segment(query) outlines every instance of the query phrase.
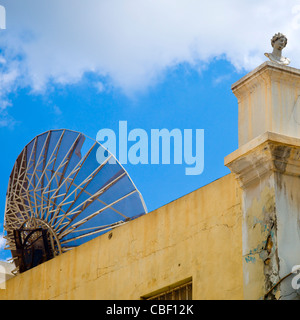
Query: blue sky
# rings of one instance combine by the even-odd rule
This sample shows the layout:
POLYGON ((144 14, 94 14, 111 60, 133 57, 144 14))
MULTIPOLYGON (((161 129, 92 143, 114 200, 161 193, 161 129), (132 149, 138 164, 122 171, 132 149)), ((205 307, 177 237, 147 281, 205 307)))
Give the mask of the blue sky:
MULTIPOLYGON (((278 31, 285 33, 289 40, 285 53, 293 60, 292 66, 297 67, 300 62, 299 27, 300 2, 285 0, 235 1, 213 0, 208 3, 194 0, 158 1, 114 0, 110 1, 94 0, 83 1, 75 0, 1 0, 6 9, 7 30, 0 30, 0 138, 2 149, 0 163, 0 235, 4 218, 5 196, 9 176, 16 158, 27 143, 37 135, 51 129, 65 128, 81 132, 95 139, 98 131, 104 128, 113 129, 117 134, 119 121, 128 121, 128 130, 142 128, 150 135, 151 129, 205 129, 205 168, 200 176, 185 176, 185 165, 123 165, 126 169, 143 196, 149 212, 230 173, 224 165, 224 157, 238 148, 238 107, 237 100, 231 91, 231 85, 252 69, 265 61, 264 52, 271 52, 270 39, 278 31)), ((0 259, 6 258, 8 253, 2 251, 0 242, 0 259)))

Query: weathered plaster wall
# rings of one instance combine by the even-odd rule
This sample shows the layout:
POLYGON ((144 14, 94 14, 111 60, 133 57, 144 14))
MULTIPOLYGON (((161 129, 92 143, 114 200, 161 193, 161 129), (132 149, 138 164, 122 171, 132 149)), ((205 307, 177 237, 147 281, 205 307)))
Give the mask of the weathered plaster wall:
POLYGON ((7 281, 5 290, 0 290, 0 299, 139 299, 143 296, 188 278, 193 277, 193 299, 243 299, 242 236, 241 191, 234 177, 230 174, 173 202, 127 224, 114 230, 111 236, 105 234, 75 249, 7 281))
POLYGON ((299 299, 299 296, 291 283, 293 276, 285 277, 291 273, 293 267, 300 264, 300 198, 299 194, 300 186, 300 139, 273 133, 264 133, 227 157, 226 162, 233 172, 235 172, 243 190, 243 242, 244 272, 244 299, 257 299, 261 298, 276 299, 299 299))
POLYGON ((273 173, 266 175, 262 178, 249 186, 243 196, 244 209, 243 228, 243 255, 244 285, 244 295, 245 299, 262 299, 266 293, 279 279, 277 254, 276 250, 277 238, 277 227, 276 216, 274 179, 272 179, 273 173))

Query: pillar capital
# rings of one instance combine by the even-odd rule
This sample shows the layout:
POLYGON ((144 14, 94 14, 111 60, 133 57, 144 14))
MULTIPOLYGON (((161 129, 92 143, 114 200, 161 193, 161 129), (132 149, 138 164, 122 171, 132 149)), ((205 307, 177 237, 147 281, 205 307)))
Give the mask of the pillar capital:
POLYGON ((300 139, 269 132, 265 132, 265 133, 252 140, 225 158, 225 164, 235 175, 240 184, 243 189, 260 180, 266 175, 276 172, 286 175, 296 176, 300 176, 300 139))

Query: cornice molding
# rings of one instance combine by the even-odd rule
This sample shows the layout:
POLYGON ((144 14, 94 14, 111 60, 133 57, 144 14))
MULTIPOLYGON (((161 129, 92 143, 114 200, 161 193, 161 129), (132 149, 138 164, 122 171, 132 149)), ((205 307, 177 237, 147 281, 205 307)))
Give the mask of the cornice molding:
POLYGON ((266 132, 266 133, 254 139, 225 158, 225 164, 236 176, 242 188, 246 188, 251 184, 274 172, 277 172, 285 175, 300 176, 300 139, 289 137, 274 133, 266 132))

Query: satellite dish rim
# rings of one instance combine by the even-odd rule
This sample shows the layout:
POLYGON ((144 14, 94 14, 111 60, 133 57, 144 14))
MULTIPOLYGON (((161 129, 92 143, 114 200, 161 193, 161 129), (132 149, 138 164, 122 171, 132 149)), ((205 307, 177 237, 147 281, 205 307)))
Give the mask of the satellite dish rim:
MULTIPOLYGON (((40 137, 47 134, 47 139, 51 137, 51 134, 56 132, 61 134, 60 139, 62 139, 65 132, 73 133, 79 135, 75 138, 78 139, 82 136, 88 141, 93 143, 92 147, 89 146, 88 152, 94 147, 98 145, 99 146, 108 152, 109 156, 111 156, 116 162, 124 172, 123 173, 128 179, 132 186, 132 187, 137 194, 140 201, 141 206, 143 209, 143 214, 147 214, 148 212, 145 202, 142 195, 138 189, 127 171, 124 167, 118 160, 114 154, 113 154, 98 141, 83 133, 75 130, 66 129, 67 128, 55 129, 48 130, 37 135, 33 138, 24 146, 22 150, 18 155, 15 161, 11 172, 9 176, 8 182, 8 186, 6 194, 5 208, 4 219, 4 230, 8 230, 6 227, 6 222, 10 220, 10 215, 8 214, 9 208, 9 201, 8 197, 10 193, 12 184, 16 178, 14 174, 15 167, 18 166, 18 162, 23 155, 29 149, 27 149, 30 144, 34 142, 37 142, 40 137)), ((60 255, 61 249, 60 238, 58 239, 54 230, 52 230, 52 227, 47 226, 48 231, 49 230, 54 232, 53 238, 59 246, 58 250, 60 255)), ((36 217, 42 224, 47 224, 47 221, 40 219, 36 217)), ((99 166, 102 164, 97 161, 99 166)), ((139 216, 137 216, 129 218, 135 218, 139 216)), ((24 222, 27 223, 30 219, 24 222)), ((84 156, 80 158, 83 159, 84 156)), ((8 248, 7 248, 9 250, 13 250, 8 248)), ((9 230, 12 231, 13 229, 9 230)))
MULTIPOLYGON (((97 143, 110 154, 121 167, 124 171, 139 195, 140 198, 146 215, 148 212, 148 210, 142 195, 138 188, 136 186, 129 174, 127 170, 124 167, 119 161, 114 154, 113 154, 98 141, 83 133, 78 131, 64 128, 60 128, 62 129, 51 129, 37 135, 32 139, 31 138, 30 142, 25 145, 22 150, 18 155, 16 159, 17 160, 22 153, 24 149, 28 146, 36 139, 41 136, 50 132, 67 131, 75 133, 80 134, 93 141, 97 143)), ((15 165, 15 162, 9 176, 9 180, 10 179, 13 173, 13 169, 15 165)), ((6 207, 5 209, 5 213, 6 213, 6 207)), ((4 216, 4 221, 5 219, 5 215, 4 216)))

